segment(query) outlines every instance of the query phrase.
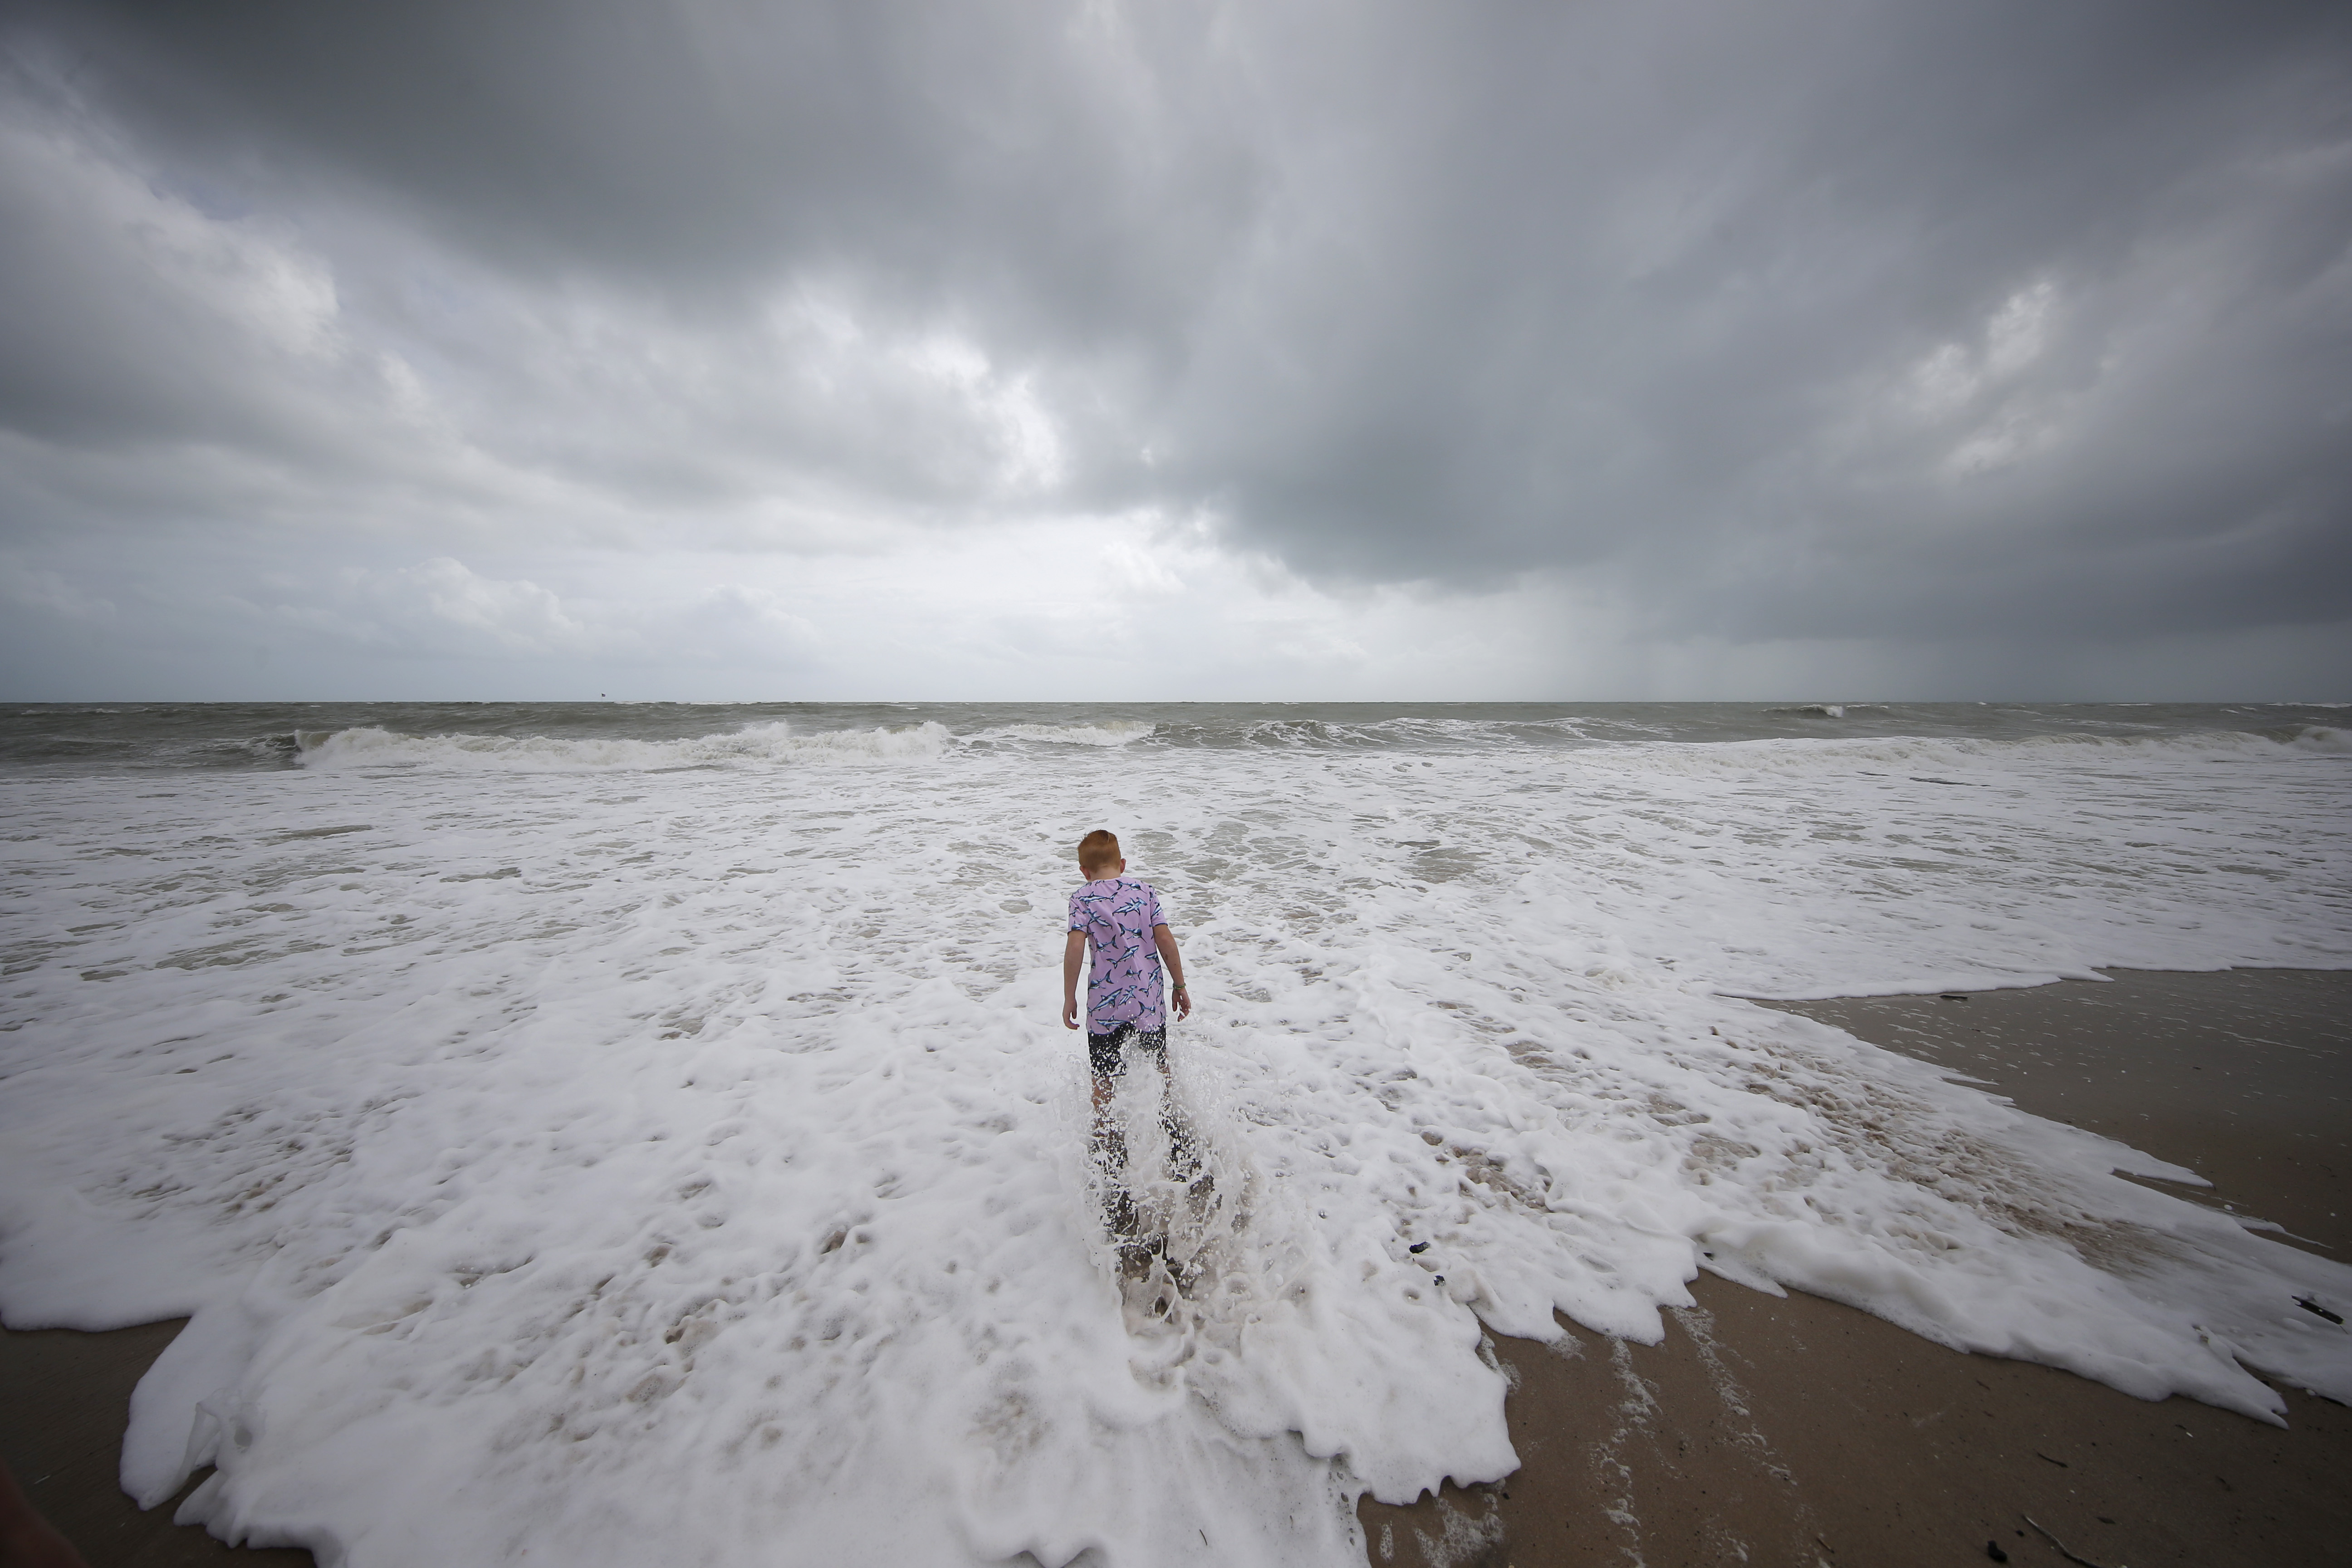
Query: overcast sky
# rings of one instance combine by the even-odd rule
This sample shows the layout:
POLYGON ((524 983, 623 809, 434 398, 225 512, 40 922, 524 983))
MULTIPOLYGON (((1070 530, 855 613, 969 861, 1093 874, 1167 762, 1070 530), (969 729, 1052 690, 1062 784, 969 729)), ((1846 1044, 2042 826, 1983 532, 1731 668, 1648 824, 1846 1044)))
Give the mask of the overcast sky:
POLYGON ((2352 697, 2352 5, 2113 0, 1559 0, 1548 4, 657 0, 7 1, 0 16, 0 694, 19 699, 310 697, 1074 698, 2352 697))

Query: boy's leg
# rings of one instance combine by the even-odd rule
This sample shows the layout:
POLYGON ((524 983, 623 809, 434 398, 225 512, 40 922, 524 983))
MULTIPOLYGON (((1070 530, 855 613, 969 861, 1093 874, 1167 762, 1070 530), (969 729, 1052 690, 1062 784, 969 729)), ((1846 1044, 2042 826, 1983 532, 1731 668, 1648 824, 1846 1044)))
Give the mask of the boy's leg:
POLYGON ((1169 1140, 1168 1173, 1180 1182, 1191 1182, 1201 1174, 1202 1161, 1194 1131, 1180 1108, 1167 1056, 1164 1029, 1144 1037, 1144 1043, 1159 1071, 1162 1085, 1161 1126, 1169 1140))
POLYGON ((1088 1034, 1087 1044, 1093 1079, 1093 1124, 1090 1139, 1090 1155, 1108 1183, 1104 1197, 1106 1225, 1115 1237, 1133 1237, 1139 1228, 1139 1219, 1126 1184, 1127 1151, 1123 1129, 1118 1125, 1114 1101, 1123 1074, 1125 1052, 1136 1031, 1129 1025, 1104 1035, 1088 1034))
POLYGON ((1107 1034, 1089 1033, 1087 1037, 1089 1063, 1093 1078, 1093 1105, 1097 1132, 1110 1125, 1111 1104, 1122 1075, 1124 1048, 1132 1032, 1131 1026, 1122 1026, 1107 1034))
POLYGON ((1113 1107, 1118 1080, 1097 1074, 1094 1079, 1093 1107, 1094 1113, 1090 1136, 1090 1148, 1097 1163, 1108 1173, 1116 1177, 1124 1172, 1126 1152, 1123 1131, 1118 1124, 1113 1107))
POLYGON ((1113 1176, 1124 1175, 1126 1152, 1123 1131, 1117 1125, 1114 1100, 1125 1071, 1128 1054, 1150 1058, 1161 1079, 1160 1121, 1169 1142, 1167 1173, 1185 1183, 1200 1175, 1202 1163, 1196 1136, 1181 1112, 1166 1053, 1165 1028, 1145 1031, 1125 1025, 1107 1035, 1088 1035, 1088 1047, 1093 1077, 1093 1146, 1097 1162, 1113 1176))
POLYGON ((1122 1131, 1117 1126, 1113 1104, 1123 1068, 1123 1051, 1132 1029, 1125 1026, 1104 1035, 1088 1034, 1087 1047, 1093 1079, 1093 1122, 1090 1142, 1097 1161, 1115 1178, 1123 1173, 1126 1153, 1122 1131))

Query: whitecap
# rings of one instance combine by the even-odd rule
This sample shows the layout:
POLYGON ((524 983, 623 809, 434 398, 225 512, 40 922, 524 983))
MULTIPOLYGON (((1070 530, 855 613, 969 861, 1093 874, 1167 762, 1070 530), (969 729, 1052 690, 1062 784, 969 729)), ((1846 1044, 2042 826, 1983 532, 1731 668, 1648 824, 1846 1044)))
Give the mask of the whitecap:
POLYGON ((301 731, 298 733, 299 761, 310 768, 403 767, 510 772, 600 772, 720 767, 821 761, 900 761, 936 758, 949 747, 952 737, 935 721, 901 728, 798 731, 786 721, 749 723, 737 731, 678 740, 651 740, 621 736, 562 737, 473 733, 408 734, 370 726, 329 731, 301 731))

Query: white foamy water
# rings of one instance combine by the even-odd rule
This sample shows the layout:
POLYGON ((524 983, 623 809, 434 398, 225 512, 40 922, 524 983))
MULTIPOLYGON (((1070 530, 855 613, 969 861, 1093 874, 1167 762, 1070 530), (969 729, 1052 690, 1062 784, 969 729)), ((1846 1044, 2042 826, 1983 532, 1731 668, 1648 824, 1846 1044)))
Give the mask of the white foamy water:
POLYGON ((935 721, 813 733, 780 721, 706 736, 427 734, 377 723, 300 738, 301 768, 5 775, 9 1032, 0 1036, 0 1310, 11 1325, 101 1327, 194 1313, 136 1398, 124 1477, 144 1501, 216 1464, 188 1511, 230 1539, 299 1542, 354 1566, 503 1562, 1360 1563, 1351 1500, 1502 1476, 1515 1465, 1482 1333, 1553 1334, 1554 1316, 1647 1341, 1698 1269, 1849 1300, 1937 1340, 2268 1416, 2279 1402, 2248 1370, 2352 1398, 2352 1337, 2294 1304, 2352 1305, 2352 1272, 2113 1173, 2189 1175, 1739 995, 1794 996, 2030 984, 2100 966, 2352 965, 2352 782, 2341 733, 1794 739, 1566 748, 1425 715, 1376 735, 1272 729, 1245 744, 1171 744, 1164 723, 935 721), (1205 1205, 1160 1187, 1184 1289, 1118 1276, 1088 1187, 1078 1043, 1057 1026, 1062 914, 1077 837, 1111 826, 1175 921, 1202 1010, 1171 1035, 1181 1094, 1215 1178, 1205 1205))

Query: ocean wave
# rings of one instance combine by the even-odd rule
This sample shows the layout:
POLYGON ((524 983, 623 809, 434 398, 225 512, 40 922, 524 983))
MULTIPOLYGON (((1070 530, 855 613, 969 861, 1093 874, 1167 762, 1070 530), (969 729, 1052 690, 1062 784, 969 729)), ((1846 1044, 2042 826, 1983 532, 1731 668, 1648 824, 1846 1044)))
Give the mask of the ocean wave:
POLYGON ((1578 752, 1585 763, 1651 772, 1717 774, 1728 770, 1786 773, 1849 772, 1868 767, 2000 770, 2018 763, 2095 764, 2136 762, 2251 762, 2352 755, 2352 731, 2309 725, 2266 733, 2231 731, 2147 735, 2048 734, 2009 738, 1948 737, 1774 738, 1695 743, 1684 742, 1621 742, 1578 752))
POLYGON ((75 757, 105 751, 123 751, 139 745, 136 741, 111 736, 38 735, 16 741, 10 750, 16 758, 29 760, 51 757, 75 757))
POLYGON ((300 731, 290 731, 221 742, 204 748, 209 755, 207 759, 227 763, 260 762, 267 764, 291 765, 299 762, 302 748, 300 731))
POLYGON ((1952 738, 1932 742, 1985 756, 2022 753, 2063 757, 2074 752, 2125 757, 2168 757, 2218 760, 2272 760, 2285 754, 2325 755, 2352 754, 2352 731, 2316 725, 2304 725, 2265 731, 2223 730, 2140 735, 2053 734, 1998 740, 1952 738))
POLYGON ((1194 743, 1265 750, 1366 750, 1477 746, 1518 746, 1538 737, 1552 742, 1583 738, 1586 721, 1572 719, 1528 721, 1406 715, 1370 721, 1290 718, 1258 721, 1234 731, 1204 732, 1194 743))
POLYGON ((624 737, 561 738, 543 735, 410 734, 372 727, 296 733, 297 758, 305 767, 399 766, 555 773, 647 771, 821 761, 870 762, 926 759, 940 756, 953 741, 949 731, 934 721, 899 729, 882 728, 796 733, 787 721, 752 723, 732 732, 672 740, 645 740, 624 737))
POLYGON ((11 788, 0 804, 40 872, 5 916, 27 952, 0 1046, 12 1119, 44 1134, 0 1142, 12 1236, 0 1271, 9 1319, 91 1327, 194 1312, 174 1367, 135 1411, 121 1473, 151 1502, 221 1460, 191 1515, 360 1557, 390 1540, 412 1561, 470 1561, 499 1529, 541 1562, 760 1563, 791 1538, 814 1561, 1066 1561, 1081 1541, 1122 1562, 1363 1565, 1343 1502, 1508 1473, 1501 1375, 1475 1354, 1482 1332, 1557 1336, 1564 1325, 1654 1342, 1696 1270, 1864 1306, 1942 1344, 2067 1366, 2147 1399, 2178 1391, 2261 1417, 2281 1400, 2237 1363, 2352 1400, 2352 1346, 2294 1302, 2352 1300, 2352 1270, 2113 1173, 2189 1174, 1741 996, 1987 988, 2127 968, 2352 964, 2343 728, 2260 715, 2194 735, 2027 741, 1853 736, 1687 744, 1616 717, 1549 716, 1613 742, 1573 746, 1528 715, 1338 713, 1244 749, 1260 710, 1166 712, 1149 751, 962 731, 1089 713, 866 708, 788 727, 773 713, 609 721, 449 706, 430 716, 239 710, 230 721, 340 774, 11 788), (1205 1006, 1169 1043, 1181 1117, 1213 1182, 1187 1189, 1149 1102, 1122 1133, 1160 1274, 1125 1281, 1086 1161, 1090 1079, 1050 1009, 1075 835, 1099 820, 1119 829, 1187 935, 1205 1006), (612 1508, 580 1510, 584 1461, 612 1508), (125 1094, 125 1063, 173 1092, 125 1094))
POLYGON ((2305 725, 2278 736, 2279 743, 2287 749, 2322 755, 2338 756, 2352 755, 2352 730, 2321 725, 2305 725))
POLYGON ((1183 705, 1117 710, 956 704, 742 705, 724 713, 687 704, 258 704, 0 710, 0 766, 99 773, 125 770, 371 765, 587 772, 805 763, 819 756, 914 763, 943 756, 1028 756, 1076 765, 1140 744, 1151 753, 1381 755, 1613 755, 1668 772, 1753 769, 1807 771, 1918 763, 1928 769, 2074 758, 2105 768, 2127 759, 2319 759, 2352 756, 2352 725, 2314 705, 2008 706, 1822 702, 1770 708, 1759 704, 1443 705, 1183 705))
POLYGON ((1160 728, 1153 722, 1113 720, 1082 724, 1019 723, 985 730, 965 738, 970 743, 1005 739, 1048 743, 1104 748, 1118 747, 1152 737, 1160 728))

